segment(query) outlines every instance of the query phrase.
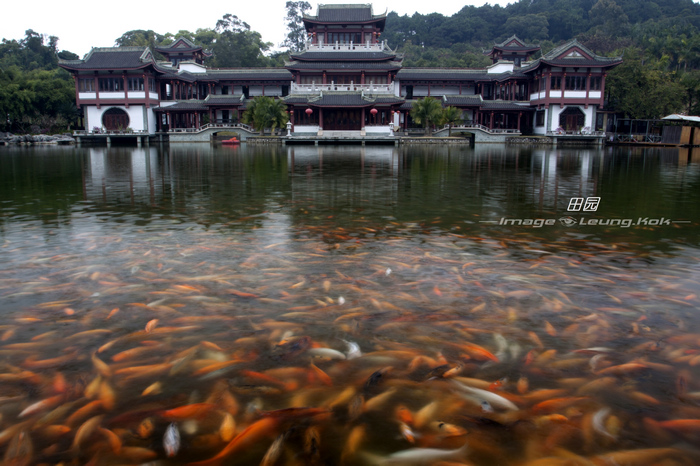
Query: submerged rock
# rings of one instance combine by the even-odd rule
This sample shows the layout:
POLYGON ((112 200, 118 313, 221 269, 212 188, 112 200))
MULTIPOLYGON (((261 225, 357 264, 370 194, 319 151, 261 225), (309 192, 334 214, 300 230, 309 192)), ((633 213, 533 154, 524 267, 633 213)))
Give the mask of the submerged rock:
POLYGON ((0 140, 8 144, 71 144, 75 143, 75 139, 69 135, 65 134, 61 135, 13 135, 9 133, 0 133, 0 140))

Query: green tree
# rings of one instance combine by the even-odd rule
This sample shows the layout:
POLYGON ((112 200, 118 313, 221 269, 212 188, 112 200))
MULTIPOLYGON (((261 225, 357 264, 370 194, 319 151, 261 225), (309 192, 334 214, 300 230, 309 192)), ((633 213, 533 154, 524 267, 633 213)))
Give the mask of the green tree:
POLYGON ((522 16, 515 16, 509 17, 505 24, 504 29, 508 35, 515 34, 520 38, 527 41, 540 41, 548 38, 549 34, 549 22, 544 14, 530 14, 522 16))
POLYGON ((453 124, 460 121, 462 117, 462 113, 461 110, 453 106, 449 106, 442 109, 442 113, 441 124, 448 124, 448 137, 451 137, 451 131, 453 124))
POLYGON ((677 80, 675 72, 668 71, 668 59, 645 63, 642 59, 642 54, 640 50, 633 48, 625 50, 625 59, 623 63, 611 71, 606 82, 606 87, 609 94, 609 101, 612 107, 635 119, 646 119, 661 118, 669 114, 681 111, 684 106, 684 98, 687 92, 677 80))
POLYGON ((147 46, 153 51, 155 47, 163 44, 165 39, 164 35, 159 34, 152 30, 132 30, 126 32, 121 36, 115 40, 115 46, 119 47, 132 46, 147 46))
POLYGON ((425 126, 425 136, 431 136, 431 126, 441 121, 443 112, 441 103, 437 99, 430 97, 426 97, 416 101, 413 105, 413 107, 410 112, 412 118, 417 124, 425 126))
POLYGON ((277 128, 281 128, 287 123, 288 119, 286 111, 286 105, 280 100, 265 96, 259 96, 248 102, 247 108, 242 117, 242 121, 247 124, 252 124, 255 128, 263 134, 266 128, 270 128, 273 134, 277 128))
POLYGON ((269 59, 263 54, 273 45, 268 42, 263 42, 260 33, 250 30, 250 26, 233 14, 226 14, 216 24, 215 30, 218 36, 212 48, 213 55, 212 66, 221 67, 261 67, 269 65, 269 59))
POLYGON ((311 3, 304 1, 287 1, 285 6, 287 13, 285 19, 288 32, 285 41, 280 45, 292 51, 300 51, 304 49, 306 38, 306 31, 303 22, 303 14, 311 9, 311 3))

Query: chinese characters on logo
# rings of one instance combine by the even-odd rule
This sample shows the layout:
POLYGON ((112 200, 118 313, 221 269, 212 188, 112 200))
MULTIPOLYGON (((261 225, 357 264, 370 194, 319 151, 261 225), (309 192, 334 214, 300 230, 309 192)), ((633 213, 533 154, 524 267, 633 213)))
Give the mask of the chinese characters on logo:
POLYGON ((568 206, 566 211, 581 211, 588 212, 597 211, 601 198, 599 197, 593 197, 583 198, 575 197, 571 198, 568 206))

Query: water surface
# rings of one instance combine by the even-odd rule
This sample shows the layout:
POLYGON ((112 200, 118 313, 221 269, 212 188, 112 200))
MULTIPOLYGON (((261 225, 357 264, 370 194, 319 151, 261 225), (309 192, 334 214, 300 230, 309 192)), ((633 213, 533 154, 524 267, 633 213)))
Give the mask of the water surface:
POLYGON ((698 308, 700 289, 700 163, 687 149, 557 149, 487 145, 476 147, 222 147, 175 145, 143 148, 7 148, 0 151, 0 375, 3 391, 0 443, 7 461, 17 457, 53 464, 73 458, 105 464, 138 463, 157 459, 166 464, 185 464, 222 455, 226 464, 258 464, 270 447, 279 454, 276 464, 368 464, 416 446, 445 449, 445 458, 479 464, 519 464, 552 456, 618 461, 619 451, 656 449, 638 453, 674 464, 693 464, 700 427, 700 342, 698 308), (597 211, 569 211, 571 198, 600 198, 597 211), (180 434, 180 446, 172 457, 162 441, 171 422, 180 434), (255 433, 247 447, 239 451, 234 435, 250 425, 255 433), (468 452, 447 452, 468 443, 468 452), (467 387, 492 391, 494 397, 467 387))

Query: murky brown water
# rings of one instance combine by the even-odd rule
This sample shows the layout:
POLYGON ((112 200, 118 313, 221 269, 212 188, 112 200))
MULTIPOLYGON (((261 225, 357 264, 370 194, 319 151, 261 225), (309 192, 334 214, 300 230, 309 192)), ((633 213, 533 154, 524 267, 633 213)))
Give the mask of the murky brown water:
POLYGON ((436 464, 440 461, 486 464, 697 464, 700 435, 700 216, 700 165, 695 155, 682 150, 554 150, 483 146, 475 148, 235 148, 194 145, 167 148, 3 149, 0 153, 0 449, 6 464, 339 464, 436 464), (568 211, 572 198, 600 198, 597 211, 568 211))

